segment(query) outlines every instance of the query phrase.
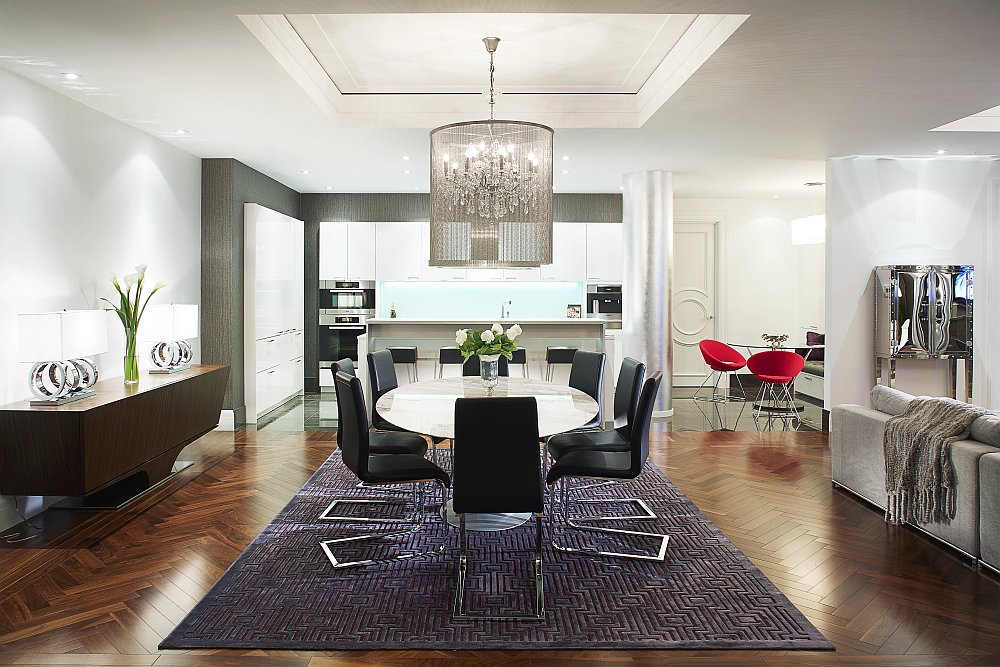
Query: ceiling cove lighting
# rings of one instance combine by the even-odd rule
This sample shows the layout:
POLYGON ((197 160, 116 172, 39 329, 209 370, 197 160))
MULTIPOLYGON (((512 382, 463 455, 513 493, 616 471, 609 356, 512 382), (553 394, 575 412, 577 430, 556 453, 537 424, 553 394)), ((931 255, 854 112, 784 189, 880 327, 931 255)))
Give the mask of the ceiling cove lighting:
POLYGON ((431 131, 430 222, 430 265, 462 267, 535 267, 552 262, 552 212, 553 130, 549 127, 531 122, 494 119, 494 106, 499 92, 494 89, 494 57, 500 38, 487 36, 483 40, 490 57, 489 120, 471 121, 445 125, 431 131))

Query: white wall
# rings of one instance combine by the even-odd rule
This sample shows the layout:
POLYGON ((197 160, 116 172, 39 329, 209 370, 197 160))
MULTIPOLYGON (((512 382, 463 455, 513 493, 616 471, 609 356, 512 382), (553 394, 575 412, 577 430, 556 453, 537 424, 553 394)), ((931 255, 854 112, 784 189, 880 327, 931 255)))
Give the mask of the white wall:
MULTIPOLYGON (((127 273, 137 264, 149 264, 149 278, 166 280, 171 284, 155 297, 155 302, 200 303, 200 216, 201 184, 199 159, 122 123, 0 68, 0 405, 27 396, 27 366, 17 363, 16 313, 99 307, 98 298, 114 293, 105 276, 110 272, 127 273)), ((108 315, 110 352, 99 359, 103 378, 121 376, 124 338, 116 317, 108 315)), ((0 501, 0 525, 4 525, 4 505, 0 501)))
MULTIPOLYGON (((990 354, 990 318, 996 319, 996 309, 989 306, 1000 283, 988 260, 997 258, 997 194, 1000 181, 1000 161, 978 158, 886 158, 854 157, 827 161, 827 336, 826 407, 844 403, 869 404, 869 393, 874 381, 873 341, 874 319, 872 268, 884 264, 947 264, 970 263, 976 265, 974 339, 975 401, 996 408, 1000 402, 1000 391, 987 396, 989 377, 999 377, 1000 353, 990 354)), ((896 387, 916 394, 943 395, 947 386, 947 362, 899 362, 896 387)))
POLYGON ((816 315, 801 305, 810 300, 823 301, 823 274, 801 270, 800 265, 817 256, 822 258, 822 246, 792 246, 789 220, 813 214, 813 200, 682 199, 678 197, 674 204, 675 227, 686 222, 716 222, 718 238, 717 337, 730 343, 761 344, 762 333, 788 334, 793 343, 804 341, 804 325, 815 324, 816 315), (801 280, 804 274, 809 276, 809 282, 801 280))

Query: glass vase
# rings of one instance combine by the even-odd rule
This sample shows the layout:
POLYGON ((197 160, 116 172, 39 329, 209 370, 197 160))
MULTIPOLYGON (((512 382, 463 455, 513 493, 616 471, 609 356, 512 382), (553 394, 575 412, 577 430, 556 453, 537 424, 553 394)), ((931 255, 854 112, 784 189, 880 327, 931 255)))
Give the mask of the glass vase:
POLYGON ((492 395, 494 389, 498 383, 498 363, 499 355, 482 355, 479 357, 481 365, 481 381, 486 391, 487 395, 492 395))
POLYGON ((136 354, 136 332, 132 331, 126 331, 126 348, 124 360, 124 380, 125 384, 137 384, 139 381, 139 375, 138 362, 136 354))

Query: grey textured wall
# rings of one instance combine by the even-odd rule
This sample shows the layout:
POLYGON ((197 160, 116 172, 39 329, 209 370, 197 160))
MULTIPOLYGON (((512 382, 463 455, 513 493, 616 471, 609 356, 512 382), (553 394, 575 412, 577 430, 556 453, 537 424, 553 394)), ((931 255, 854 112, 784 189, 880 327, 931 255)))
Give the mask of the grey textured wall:
MULTIPOLYGON (((339 221, 390 222, 424 221, 429 219, 429 195, 425 193, 375 193, 359 194, 337 193, 303 194, 300 199, 300 218, 305 221, 305 256, 304 260, 305 318, 305 391, 310 392, 319 391, 318 366, 318 326, 315 315, 318 311, 319 222, 339 221)), ((622 223, 622 199, 620 194, 578 194, 558 193, 554 195, 553 208, 554 220, 560 222, 595 222, 622 223)))
MULTIPOLYGON (((243 203, 255 203, 300 219, 299 193, 232 158, 210 158, 202 160, 202 235, 201 340, 202 358, 205 363, 231 365, 230 384, 225 398, 224 409, 233 410, 237 424, 245 422, 243 351, 244 228, 243 203)), ((316 326, 310 327, 308 317, 305 328, 316 336, 316 326)), ((316 290, 312 289, 314 302, 316 290)))

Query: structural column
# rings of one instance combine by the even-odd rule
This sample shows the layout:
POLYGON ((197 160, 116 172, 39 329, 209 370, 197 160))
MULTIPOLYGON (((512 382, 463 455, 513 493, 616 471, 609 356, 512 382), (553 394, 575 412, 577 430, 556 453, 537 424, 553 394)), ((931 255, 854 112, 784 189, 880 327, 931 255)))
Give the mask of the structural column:
POLYGON ((644 171, 625 174, 623 182, 624 266, 623 311, 624 354, 646 363, 647 373, 662 371, 663 379, 653 415, 663 417, 672 415, 672 321, 671 317, 673 246, 673 212, 672 173, 660 171, 644 171))

